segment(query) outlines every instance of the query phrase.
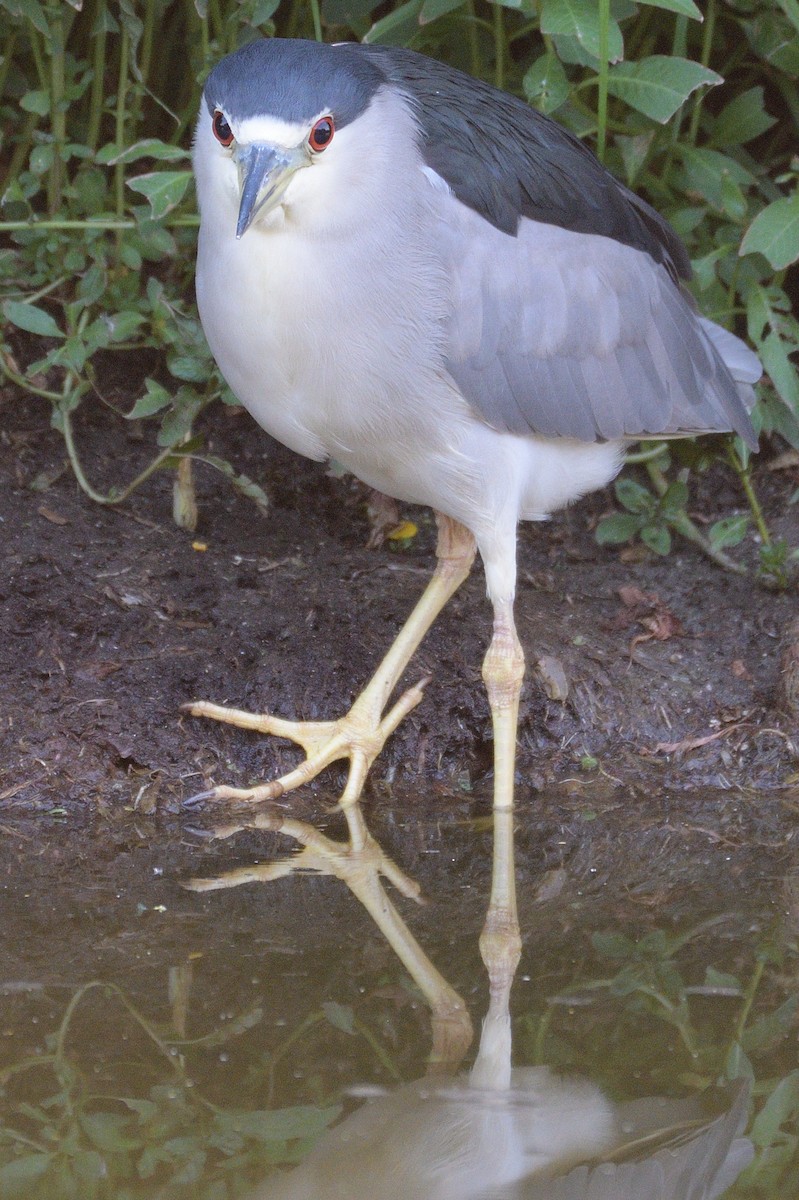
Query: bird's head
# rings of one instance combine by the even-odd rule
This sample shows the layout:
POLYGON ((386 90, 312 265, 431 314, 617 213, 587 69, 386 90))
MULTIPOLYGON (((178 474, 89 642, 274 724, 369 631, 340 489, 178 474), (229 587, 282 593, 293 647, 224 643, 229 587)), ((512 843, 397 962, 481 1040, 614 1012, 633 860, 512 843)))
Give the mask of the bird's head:
POLYGON ((386 79, 375 65, 342 47, 295 40, 272 39, 253 42, 221 61, 208 75, 195 138, 194 159, 201 210, 213 195, 213 220, 231 220, 239 240, 253 224, 266 220, 277 208, 347 211, 347 197, 363 174, 363 150, 370 147, 369 126, 379 121, 386 79))

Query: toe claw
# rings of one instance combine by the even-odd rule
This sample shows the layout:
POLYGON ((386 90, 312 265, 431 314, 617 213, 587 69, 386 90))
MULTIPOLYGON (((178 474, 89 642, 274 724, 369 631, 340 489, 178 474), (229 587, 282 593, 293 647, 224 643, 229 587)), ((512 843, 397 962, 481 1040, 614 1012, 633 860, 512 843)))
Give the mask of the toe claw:
POLYGON ((210 790, 198 793, 183 800, 182 805, 185 809, 197 806, 206 801, 216 798, 218 789, 215 788, 210 790))

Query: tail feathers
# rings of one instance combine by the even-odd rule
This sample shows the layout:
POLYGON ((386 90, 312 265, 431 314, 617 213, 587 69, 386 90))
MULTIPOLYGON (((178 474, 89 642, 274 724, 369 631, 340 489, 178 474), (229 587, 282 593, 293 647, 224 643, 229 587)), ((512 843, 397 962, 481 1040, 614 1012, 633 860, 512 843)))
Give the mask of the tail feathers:
POLYGON ((760 361, 755 353, 740 339, 724 328, 704 317, 700 317, 699 322, 735 381, 744 384, 754 384, 761 378, 763 371, 760 361))

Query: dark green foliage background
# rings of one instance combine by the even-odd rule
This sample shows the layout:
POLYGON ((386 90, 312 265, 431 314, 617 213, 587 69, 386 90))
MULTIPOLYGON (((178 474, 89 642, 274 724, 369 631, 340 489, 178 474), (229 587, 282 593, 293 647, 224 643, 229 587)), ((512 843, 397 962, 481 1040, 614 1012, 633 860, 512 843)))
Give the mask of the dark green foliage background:
MULTIPOLYGON (((518 93, 593 143, 611 168, 667 215, 687 243, 694 265, 694 290, 703 312, 751 339, 767 368, 755 421, 799 447, 799 377, 791 356, 799 346, 799 324, 791 311, 790 267, 799 257, 799 162, 795 155, 799 117, 799 0, 711 0, 700 9, 690 0, 408 0, 403 4, 359 0, 107 0, 0 0, 0 127, 2 335, 0 365, 7 378, 50 402, 80 484, 99 502, 117 503, 159 467, 177 465, 177 455, 204 457, 194 430, 199 412, 218 397, 233 403, 208 353, 194 310, 192 276, 196 222, 189 156, 191 133, 205 75, 219 57, 252 37, 273 35, 385 41, 412 46, 518 93), (98 351, 139 349, 157 350, 159 367, 125 417, 158 417, 160 453, 143 475, 101 494, 92 487, 74 442, 71 415, 80 403, 102 399, 96 368, 98 351)), ((668 553, 671 528, 690 536, 673 491, 664 509, 669 458, 659 458, 648 514, 628 511, 600 532, 605 543, 641 535, 656 552, 668 553)), ((748 532, 746 518, 721 525, 703 547, 719 556, 748 532)), ((183 462, 175 519, 193 524, 190 465, 183 462)), ((267 503, 261 489, 221 460, 205 458, 260 504, 267 503)), ((725 452, 748 485, 748 452, 739 444, 725 452)), ((762 539, 763 523, 752 492, 755 520, 762 539)))
MULTIPOLYGON (((710 0, 699 9, 691 0, 506 0, 384 0, 139 0, 0 0, 0 303, 0 370, 8 381, 50 405, 80 485, 99 503, 119 503, 158 468, 177 468, 176 517, 191 526, 191 459, 208 461, 260 505, 267 503, 259 486, 204 452, 194 427, 202 410, 219 399, 233 404, 208 352, 194 309, 193 270, 196 219, 189 158, 191 132, 205 76, 216 59, 250 38, 266 35, 367 39, 409 45, 518 93, 597 146, 608 166, 667 214, 689 247, 694 266, 693 290, 703 311, 752 341, 767 368, 755 420, 776 445, 799 447, 799 377, 792 357, 799 346, 792 267, 799 258, 799 0, 710 0), (101 353, 142 353, 158 364, 124 418, 157 420, 157 455, 141 475, 100 494, 91 484, 92 464, 81 463, 71 423, 79 405, 105 403, 98 364, 101 353)), ((162 1091, 103 1110, 85 1108, 80 1073, 64 1049, 67 1018, 53 1049, 54 1092, 42 1107, 41 1126, 56 1133, 33 1150, 3 1126, 3 1195, 105 1196, 124 1179, 145 1177, 141 1154, 162 1118, 162 1091)), ((771 1029, 779 1042, 795 1018, 782 1008, 748 1045, 744 1027, 766 960, 750 982, 727 981, 747 998, 739 1026, 702 1052, 711 1072, 758 1074, 757 1161, 737 1195, 795 1196, 799 1073, 751 1064, 771 1029)), ((249 1161, 253 1145, 271 1135, 262 1122, 253 1136, 242 1132, 243 1115, 194 1109, 187 1099, 168 1146, 152 1151, 152 1173, 174 1171, 164 1195, 234 1196, 266 1165, 249 1161), (211 1138, 228 1166, 197 1182, 211 1138)), ((616 493, 624 511, 600 528, 601 541, 612 543, 639 535, 658 553, 668 552, 671 529, 691 537, 685 472, 669 479, 668 451, 651 468, 648 487, 623 478, 616 493)), ((619 996, 648 996, 688 1045, 684 984, 662 970, 675 947, 656 947, 647 958, 636 946, 603 947, 623 973, 610 980, 619 996)), ((718 522, 704 548, 721 552, 747 536, 747 517, 731 515, 718 522)), ((739 475, 763 537, 746 448, 730 439, 722 452, 739 475)), ((316 1134, 331 1114, 325 1113, 284 1137, 316 1134)), ((681 459, 699 470, 710 451, 681 459)))

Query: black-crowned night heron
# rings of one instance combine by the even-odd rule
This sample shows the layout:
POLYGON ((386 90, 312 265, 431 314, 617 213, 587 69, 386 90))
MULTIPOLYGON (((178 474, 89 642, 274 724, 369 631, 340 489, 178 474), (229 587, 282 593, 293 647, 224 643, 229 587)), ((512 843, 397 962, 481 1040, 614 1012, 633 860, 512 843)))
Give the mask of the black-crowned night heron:
MULTIPOLYGON (((235 395, 271 435, 310 459, 334 458, 368 485, 399 500, 433 506, 438 520, 437 567, 425 593, 365 690, 341 720, 302 723, 197 702, 191 712, 292 739, 306 751, 306 761, 279 780, 246 790, 218 786, 211 795, 247 803, 274 799, 343 757, 351 764, 341 803, 349 823, 350 844, 345 847, 282 817, 275 824, 307 845, 292 863, 245 873, 245 878, 271 878, 297 867, 337 873, 360 895, 372 889, 372 910, 385 912, 380 872, 411 895, 414 887, 371 841, 357 805, 366 774, 389 734, 422 696, 418 685, 385 709, 408 663, 436 616, 466 577, 479 548, 493 611, 493 635, 483 666, 494 729, 495 851, 490 905, 481 941, 498 1029, 520 951, 513 878, 512 814, 517 713, 525 661, 513 621, 517 523, 541 518, 614 478, 629 440, 731 430, 756 446, 748 412, 761 365, 737 338, 697 314, 679 281, 690 273, 686 251, 662 217, 611 176, 576 138, 517 99, 419 54, 391 47, 265 39, 251 43, 217 64, 206 83, 193 152, 201 217, 197 273, 199 311, 212 351, 235 395)), ((452 999, 427 979, 428 997, 443 1010, 452 999)), ((407 961, 413 954, 395 929, 393 943, 407 961)))

